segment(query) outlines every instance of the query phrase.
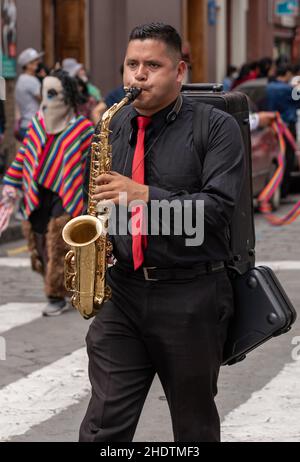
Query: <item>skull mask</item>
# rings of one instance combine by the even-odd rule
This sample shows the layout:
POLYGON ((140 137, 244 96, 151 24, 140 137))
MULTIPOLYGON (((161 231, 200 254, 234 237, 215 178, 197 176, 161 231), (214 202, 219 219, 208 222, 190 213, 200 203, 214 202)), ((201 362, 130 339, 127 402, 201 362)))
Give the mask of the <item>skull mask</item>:
POLYGON ((47 134, 57 134, 63 131, 69 124, 75 114, 74 110, 65 100, 64 91, 62 83, 60 79, 52 76, 49 76, 44 79, 43 84, 42 98, 41 111, 44 118, 46 130, 47 134))

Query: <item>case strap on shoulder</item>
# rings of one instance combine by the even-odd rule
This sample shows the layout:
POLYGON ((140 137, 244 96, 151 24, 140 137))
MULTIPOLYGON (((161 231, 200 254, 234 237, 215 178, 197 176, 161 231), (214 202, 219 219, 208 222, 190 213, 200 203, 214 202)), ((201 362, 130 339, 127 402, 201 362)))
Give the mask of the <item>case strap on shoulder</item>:
POLYGON ((201 103, 195 104, 193 123, 193 129, 194 145, 196 151, 200 157, 201 163, 203 165, 208 146, 209 132, 210 117, 213 109, 212 105, 201 103))

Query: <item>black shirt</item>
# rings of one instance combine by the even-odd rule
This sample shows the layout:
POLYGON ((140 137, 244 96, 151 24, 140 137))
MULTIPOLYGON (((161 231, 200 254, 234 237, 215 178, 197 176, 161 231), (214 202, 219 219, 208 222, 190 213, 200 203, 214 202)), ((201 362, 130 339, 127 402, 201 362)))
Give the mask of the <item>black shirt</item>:
MULTIPOLYGON (((237 122, 228 114, 216 109, 212 110, 209 128, 208 150, 202 166, 200 155, 194 148, 193 133, 193 121, 194 103, 184 98, 182 107, 175 121, 168 124, 165 119, 172 109, 173 104, 152 116, 152 120, 146 131, 145 148, 145 184, 149 185, 150 202, 149 207, 149 228, 151 223, 151 201, 176 201, 183 207, 185 201, 189 201, 194 209, 197 201, 204 201, 204 242, 197 246, 186 246, 186 240, 192 236, 182 235, 149 235, 147 248, 144 252, 144 266, 165 268, 176 267, 192 267, 201 262, 224 261, 229 260, 229 225, 239 196, 244 175, 244 159, 242 138, 237 122)), ((133 107, 125 109, 116 115, 111 124, 112 170, 131 178, 132 164, 136 140, 136 121, 137 113, 133 107)), ((112 236, 115 257, 122 264, 132 266, 132 239, 129 234, 112 236)))

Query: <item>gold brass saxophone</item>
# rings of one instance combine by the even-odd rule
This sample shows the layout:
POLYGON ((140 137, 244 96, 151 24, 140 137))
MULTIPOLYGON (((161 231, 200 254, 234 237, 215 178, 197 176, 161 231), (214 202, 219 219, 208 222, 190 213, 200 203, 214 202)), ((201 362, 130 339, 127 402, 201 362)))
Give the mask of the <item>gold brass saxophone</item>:
POLYGON ((96 130, 91 146, 91 157, 87 215, 77 217, 69 221, 63 229, 62 234, 64 240, 71 248, 65 258, 65 265, 64 272, 66 289, 72 293, 72 304, 86 320, 97 314, 104 302, 111 298, 111 289, 106 283, 106 274, 108 259, 112 252, 112 246, 109 240, 107 230, 108 230, 109 208, 96 202, 92 197, 96 187, 96 179, 99 175, 111 172, 112 158, 112 149, 109 143, 109 136, 111 132, 109 126, 114 115, 126 105, 135 100, 140 93, 141 89, 131 87, 124 98, 105 112, 100 123, 100 131, 96 130))

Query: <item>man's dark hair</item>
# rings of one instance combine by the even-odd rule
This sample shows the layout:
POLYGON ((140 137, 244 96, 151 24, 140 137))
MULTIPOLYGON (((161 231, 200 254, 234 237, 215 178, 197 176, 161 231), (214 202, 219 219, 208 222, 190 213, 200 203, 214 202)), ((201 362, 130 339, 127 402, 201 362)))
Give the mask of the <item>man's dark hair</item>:
POLYGON ((232 65, 228 65, 227 69, 227 73, 226 75, 230 77, 233 74, 238 71, 238 68, 237 67, 232 65))
POLYGON ((64 95, 64 102, 74 108, 75 112, 77 112, 77 107, 80 102, 80 96, 77 83, 75 78, 70 77, 68 73, 61 69, 51 71, 50 76, 58 78, 61 82, 63 87, 64 95))
POLYGON ((293 73, 294 75, 298 75, 300 72, 300 64, 298 63, 299 64, 295 64, 293 67, 293 73))
POLYGON ((283 65, 278 67, 276 72, 276 76, 279 77, 285 77, 288 72, 293 72, 293 70, 292 66, 288 64, 289 65, 283 65))
POLYGON ((182 41, 180 36, 178 32, 171 25, 167 25, 163 23, 150 23, 135 27, 130 34, 129 41, 136 40, 141 40, 152 39, 159 40, 165 43, 168 47, 176 52, 182 57, 182 41))
POLYGON ((273 64, 273 60, 269 57, 263 57, 258 63, 260 75, 261 78, 265 78, 268 77, 269 73, 270 70, 273 64))

